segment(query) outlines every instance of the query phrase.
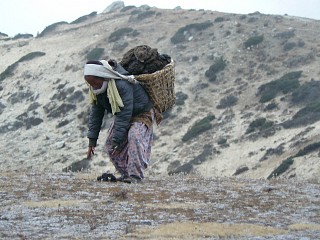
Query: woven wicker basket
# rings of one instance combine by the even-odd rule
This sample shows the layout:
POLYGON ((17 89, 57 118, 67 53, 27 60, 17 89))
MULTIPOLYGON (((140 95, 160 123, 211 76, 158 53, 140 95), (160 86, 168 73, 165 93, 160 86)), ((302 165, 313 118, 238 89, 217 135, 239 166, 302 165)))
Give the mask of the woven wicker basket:
POLYGON ((164 112, 170 108, 175 104, 176 98, 174 86, 175 78, 175 72, 174 63, 173 61, 169 64, 168 64, 162 69, 151 74, 146 74, 136 75, 135 78, 137 80, 143 85, 148 93, 151 100, 154 104, 154 107, 160 111, 160 113, 164 112))

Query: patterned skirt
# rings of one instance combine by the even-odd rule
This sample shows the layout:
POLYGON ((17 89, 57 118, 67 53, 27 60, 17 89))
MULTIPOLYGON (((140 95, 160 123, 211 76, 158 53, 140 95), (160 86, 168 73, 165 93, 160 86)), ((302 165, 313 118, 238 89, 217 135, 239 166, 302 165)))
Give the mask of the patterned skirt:
MULTIPOLYGON (((151 148, 153 140, 153 123, 149 128, 144 122, 132 122, 127 135, 127 139, 119 154, 113 155, 111 154, 112 150, 112 139, 114 128, 114 124, 111 125, 108 131, 108 136, 106 140, 105 147, 110 159, 117 171, 123 176, 130 176, 132 175, 137 176, 143 179, 144 175, 143 171, 148 167, 150 160, 151 152, 151 148)), ((154 122, 154 113, 152 110, 152 122, 154 122)))

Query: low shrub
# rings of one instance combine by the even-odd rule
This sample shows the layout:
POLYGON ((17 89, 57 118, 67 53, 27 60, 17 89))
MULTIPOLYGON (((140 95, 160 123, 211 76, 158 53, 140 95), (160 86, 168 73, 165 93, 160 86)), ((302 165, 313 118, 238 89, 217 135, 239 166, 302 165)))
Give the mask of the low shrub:
POLYGON ((298 111, 293 117, 293 119, 298 118, 300 118, 307 115, 311 113, 320 113, 320 102, 318 101, 314 102, 313 102, 309 104, 305 107, 298 111))
POLYGON ((128 42, 122 39, 120 40, 115 42, 112 48, 113 51, 118 51, 120 52, 124 50, 129 44, 128 42))
POLYGON ((209 69, 205 72, 205 76, 212 82, 216 80, 216 74, 219 72, 224 70, 227 64, 226 65, 226 60, 225 60, 221 57, 213 64, 209 67, 209 69))
POLYGON ((222 17, 218 17, 216 18, 215 18, 214 22, 216 23, 223 22, 225 19, 222 17))
POLYGON ((97 14, 97 12, 95 11, 87 15, 80 17, 77 19, 71 22, 70 24, 77 24, 85 21, 96 16, 97 14))
POLYGON ((31 34, 20 34, 20 33, 16 35, 13 37, 13 40, 20 39, 26 39, 31 38, 34 36, 31 34))
POLYGON ((0 32, 0 37, 8 37, 8 34, 7 34, 0 32))
POLYGON ((309 145, 308 145, 302 149, 295 155, 288 158, 281 163, 267 178, 268 179, 274 178, 280 175, 289 169, 290 165, 292 165, 294 161, 293 158, 298 157, 300 157, 309 154, 310 152, 317 151, 320 147, 320 142, 316 142, 309 145))
POLYGON ((203 147, 203 149, 202 153, 196 156, 193 160, 189 161, 190 164, 194 166, 195 165, 199 165, 206 161, 213 153, 215 149, 213 148, 212 144, 206 144, 203 147))
POLYGON ((297 44, 299 48, 300 46, 302 49, 305 45, 305 42, 303 40, 299 40, 297 44))
POLYGON ((131 11, 130 15, 131 13, 131 16, 136 15, 142 12, 142 10, 138 9, 134 9, 136 10, 131 11))
POLYGON ((31 102, 35 100, 35 94, 29 90, 25 91, 16 91, 11 94, 8 98, 7 101, 12 104, 19 103, 17 102, 27 101, 31 102))
POLYGON ((320 120, 320 101, 316 101, 309 104, 305 107, 301 109, 293 116, 291 120, 285 121, 287 122, 282 123, 282 126, 285 128, 293 128, 302 126, 306 126, 314 123, 320 120))
POLYGON ((257 131, 262 131, 270 128, 275 124, 271 121, 267 121, 266 118, 261 118, 263 117, 259 118, 258 118, 250 123, 248 129, 246 130, 246 134, 248 134, 257 131))
POLYGON ((204 21, 206 22, 199 23, 195 23, 187 25, 186 26, 179 29, 178 30, 172 38, 170 39, 173 44, 177 44, 183 42, 187 40, 185 34, 187 32, 194 31, 198 32, 206 29, 212 26, 214 24, 209 21, 204 21))
POLYGON ((284 144, 280 144, 279 146, 275 148, 271 148, 267 149, 266 153, 265 154, 259 161, 261 162, 267 160, 269 156, 276 155, 280 156, 281 155, 283 154, 284 150, 284 144))
POLYGON ((244 44, 245 48, 249 48, 250 47, 255 46, 262 42, 264 38, 263 35, 259 35, 261 36, 254 36, 249 38, 244 44))
POLYGON ((15 70, 18 66, 19 63, 22 62, 31 60, 37 57, 39 57, 45 55, 45 53, 44 52, 36 51, 38 52, 33 52, 29 53, 22 57, 17 61, 11 65, 6 68, 5 71, 0 74, 0 81, 4 80, 5 78, 13 76, 15 70))
POLYGON ((188 95, 180 91, 176 93, 176 100, 175 105, 182 106, 180 105, 184 105, 185 101, 188 97, 188 95))
POLYGON ((184 142, 190 141, 189 140, 196 137, 202 133, 212 128, 213 126, 210 122, 215 119, 215 116, 213 115, 208 115, 208 116, 195 123, 187 132, 183 137, 182 140, 184 142))
POLYGON ((278 104, 276 103, 269 103, 265 108, 265 109, 263 110, 268 111, 278 108, 278 104))
POLYGON ((276 37, 282 39, 287 39, 291 38, 295 36, 294 30, 289 30, 291 31, 287 31, 276 34, 276 37))
POLYGON ((291 157, 285 160, 266 178, 268 179, 275 178, 279 176, 283 173, 289 169, 290 165, 292 165, 294 161, 291 157))
POLYGON ((104 48, 93 48, 92 50, 87 53, 86 58, 88 60, 99 60, 101 57, 104 51, 104 48))
POLYGON ((298 157, 306 155, 311 152, 318 150, 319 150, 320 146, 320 142, 317 142, 313 143, 305 147, 301 150, 299 150, 299 152, 293 157, 298 157))
POLYGON ((217 142, 218 145, 227 145, 227 138, 223 137, 220 137, 217 142))
POLYGON ((144 11, 142 12, 137 14, 136 19, 137 21, 141 21, 147 18, 154 16, 156 12, 154 11, 144 11))
POLYGON ((52 24, 48 26, 39 34, 38 35, 37 37, 42 37, 51 32, 52 32, 60 25, 68 24, 68 23, 64 21, 60 21, 62 22, 59 22, 52 24))
POLYGON ((270 82, 262 85, 258 88, 258 92, 261 96, 260 100, 258 100, 262 103, 267 102, 276 97, 276 95, 280 92, 284 93, 285 94, 289 92, 291 92, 296 89, 300 86, 299 79, 301 77, 302 71, 294 71, 296 72, 291 72, 284 75, 279 79, 270 82))
POLYGON ((283 49, 285 51, 289 51, 293 49, 295 47, 296 47, 297 44, 294 42, 288 42, 284 44, 283 49))
POLYGON ((140 33, 129 27, 125 27, 127 28, 123 28, 117 29, 117 30, 110 34, 109 39, 110 42, 114 42, 119 40, 125 36, 127 36, 131 34, 134 34, 135 36, 140 33))
POLYGON ((291 102, 294 104, 299 104, 303 103, 304 104, 308 104, 315 101, 320 95, 320 81, 310 81, 312 82, 308 82, 302 85, 298 88, 293 91, 291 95, 291 102))
POLYGON ((37 51, 35 52, 31 52, 27 54, 22 57, 17 61, 18 63, 26 61, 29 61, 35 58, 40 57, 45 55, 45 53, 43 52, 37 51))
POLYGON ((237 103, 238 99, 236 96, 232 95, 229 95, 220 100, 220 102, 218 106, 217 107, 218 109, 222 109, 234 106, 237 103))

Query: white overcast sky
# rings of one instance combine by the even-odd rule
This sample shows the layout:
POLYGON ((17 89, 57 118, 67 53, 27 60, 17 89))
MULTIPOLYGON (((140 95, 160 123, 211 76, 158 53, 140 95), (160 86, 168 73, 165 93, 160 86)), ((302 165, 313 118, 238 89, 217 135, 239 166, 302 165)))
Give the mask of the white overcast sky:
MULTIPOLYGON (((23 34, 28 33, 36 35, 44 30, 48 26, 54 23, 62 21, 71 22, 82 16, 86 15, 94 11, 100 13, 115 0, 0 0, 0 32, 8 35, 12 37, 19 33, 23 34)), ((310 18, 320 20, 320 0, 123 0, 125 6, 133 5, 138 7, 142 5, 146 4, 152 7, 171 9, 179 6, 185 9, 202 9, 228 13, 237 13, 246 14, 258 11, 264 14, 272 14, 296 16, 310 18)))

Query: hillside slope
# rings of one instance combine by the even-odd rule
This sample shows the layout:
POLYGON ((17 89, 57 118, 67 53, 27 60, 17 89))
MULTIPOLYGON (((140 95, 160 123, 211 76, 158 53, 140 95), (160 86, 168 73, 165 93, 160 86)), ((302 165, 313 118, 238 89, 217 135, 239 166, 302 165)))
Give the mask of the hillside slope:
POLYGON ((176 64, 176 82, 177 104, 172 110, 165 114, 166 118, 155 130, 155 140, 149 173, 163 174, 185 172, 197 172, 204 176, 236 176, 248 178, 268 178, 277 167, 275 174, 286 178, 309 179, 319 179, 320 173, 319 148, 320 109, 317 97, 320 92, 318 60, 320 56, 319 31, 320 21, 286 16, 265 15, 257 12, 249 15, 229 14, 203 10, 161 9, 144 7, 126 7, 107 13, 88 15, 85 20, 72 23, 54 24, 36 38, 18 39, 0 38, 0 135, 1 171, 20 170, 60 171, 72 165, 74 170, 78 167, 100 172, 113 168, 103 151, 103 144, 107 129, 112 120, 111 116, 106 120, 99 139, 98 154, 90 164, 84 160, 87 146, 86 127, 88 110, 87 89, 82 76, 83 66, 89 54, 94 54, 93 50, 104 50, 100 58, 120 60, 124 52, 137 45, 146 44, 172 56, 176 64), (205 122, 195 130, 200 119, 205 122))

